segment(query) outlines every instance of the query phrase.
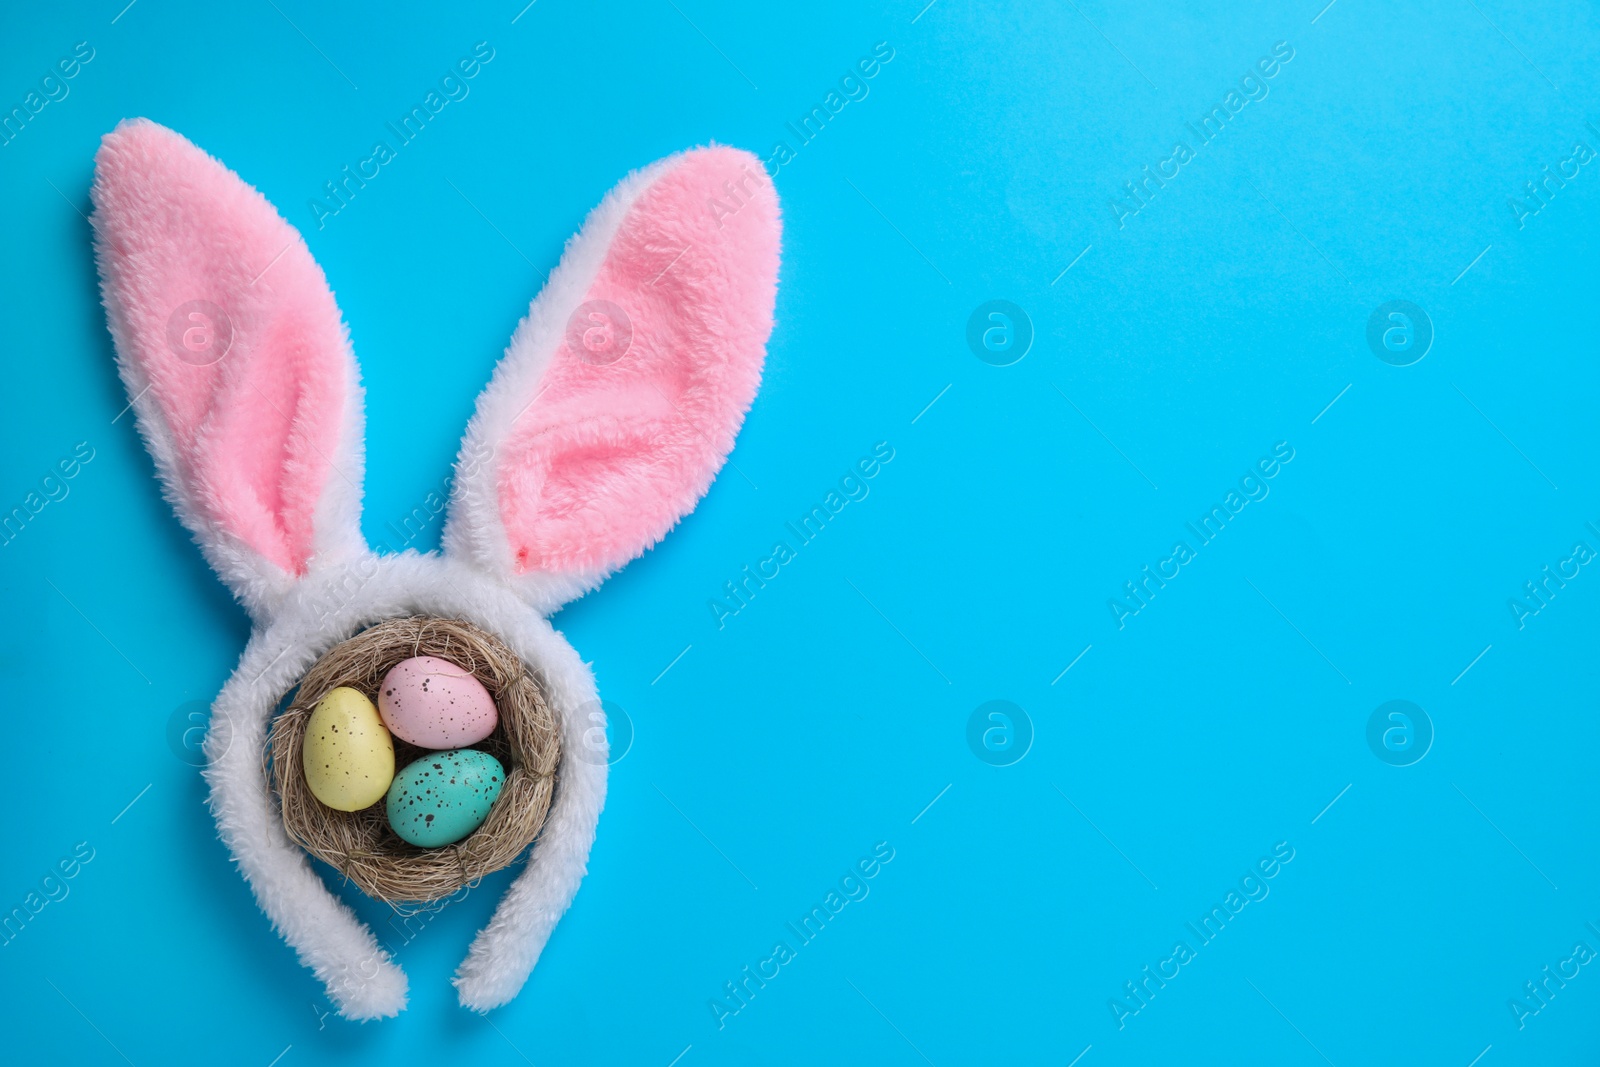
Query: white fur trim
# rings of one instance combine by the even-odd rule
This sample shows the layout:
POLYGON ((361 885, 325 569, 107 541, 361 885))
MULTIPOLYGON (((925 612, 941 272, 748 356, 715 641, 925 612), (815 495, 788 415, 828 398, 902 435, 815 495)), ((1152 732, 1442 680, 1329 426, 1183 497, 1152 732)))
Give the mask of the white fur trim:
POLYGON ((536 610, 549 615, 565 603, 597 587, 611 572, 601 569, 515 575, 511 545, 502 521, 498 491, 500 451, 521 413, 536 399, 548 362, 564 337, 568 318, 583 301, 604 262, 616 234, 638 197, 684 153, 678 153, 634 172, 617 184, 588 216, 579 232, 569 239, 560 262, 518 326, 509 345, 481 396, 462 442, 443 540, 447 554, 472 561, 515 584, 536 610))
POLYGON ((550 813, 528 863, 472 946, 455 980, 463 1006, 483 1011, 508 1001, 524 984, 555 924, 567 909, 583 876, 605 794, 606 768, 603 755, 583 745, 599 707, 592 674, 568 643, 508 586, 471 566, 443 557, 410 552, 395 556, 365 555, 353 563, 319 567, 288 591, 265 626, 254 634, 239 667, 215 702, 207 746, 212 806, 221 835, 273 925, 321 980, 343 1016, 358 1020, 397 1014, 406 1003, 406 978, 363 923, 325 887, 306 854, 287 837, 262 772, 266 733, 279 700, 329 648, 378 621, 411 613, 464 618, 494 633, 538 672, 561 732, 563 754, 550 813))
POLYGON ((331 469, 313 517, 313 556, 308 562, 308 571, 357 561, 369 555, 371 551, 360 528, 364 480, 365 447, 364 430, 364 392, 357 363, 350 344, 347 327, 341 322, 345 350, 348 356, 344 363, 346 386, 335 455, 328 457, 331 469))

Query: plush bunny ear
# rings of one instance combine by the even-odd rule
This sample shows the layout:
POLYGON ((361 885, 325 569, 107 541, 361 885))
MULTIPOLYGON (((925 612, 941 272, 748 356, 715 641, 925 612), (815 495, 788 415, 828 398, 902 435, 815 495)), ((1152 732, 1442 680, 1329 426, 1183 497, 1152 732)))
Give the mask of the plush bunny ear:
POLYGON ((478 406, 463 443, 445 538, 446 549, 514 582, 544 612, 584 592, 657 541, 701 499, 727 455, 757 388, 772 319, 779 259, 780 223, 777 196, 760 162, 747 152, 711 146, 670 157, 622 181, 591 214, 517 330, 478 406))
POLYGON ((176 512, 197 539, 212 566, 255 614, 270 607, 316 561, 350 558, 366 549, 360 535, 361 393, 354 362, 333 296, 301 237, 260 194, 180 135, 147 120, 132 120, 105 137, 96 159, 93 226, 104 301, 121 372, 142 432, 176 512))

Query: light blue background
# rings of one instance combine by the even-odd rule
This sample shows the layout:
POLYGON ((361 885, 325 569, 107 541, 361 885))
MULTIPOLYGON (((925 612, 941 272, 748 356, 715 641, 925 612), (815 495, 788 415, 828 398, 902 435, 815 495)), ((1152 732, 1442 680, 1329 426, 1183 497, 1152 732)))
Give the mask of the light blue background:
POLYGON ((1594 247, 1600 232, 1600 166, 1591 163, 1521 228, 1507 202, 1581 140, 1600 149, 1600 17, 1584 2, 1307 0, 1226 7, 1147 2, 806 4, 784 11, 714 0, 389 6, 359 14, 301 0, 212 5, 119 0, 91 5, 8 5, 0 38, 0 110, 9 110, 82 39, 96 57, 1 155, 5 511, 81 440, 96 457, 0 554, 5 598, 4 910, 15 907, 80 840, 96 856, 0 955, 8 1059, 85 1063, 531 1062, 536 1064, 1025 1063, 1544 1064, 1592 1062, 1600 1039, 1600 971, 1588 966, 1520 1030, 1508 1002, 1581 941, 1600 951, 1595 763, 1600 575, 1588 566, 1520 631, 1507 601, 1581 540, 1600 549, 1594 247), (445 479, 476 395, 568 234, 628 170, 709 139, 768 152, 880 40, 895 58, 775 179, 786 212, 783 273, 764 383, 724 475, 667 542, 556 619, 637 731, 612 780, 587 880, 520 998, 484 1019, 457 1008, 448 978, 507 880, 501 875, 407 939, 366 903, 412 979, 410 1010, 380 1024, 346 1024, 265 923, 215 837, 199 775, 168 747, 167 723, 189 701, 209 701, 232 669, 249 627, 161 501, 115 374, 83 217, 98 137, 138 114, 177 128, 259 188, 305 233, 344 309, 368 389, 367 535, 374 545, 445 479), (496 59, 322 231, 306 203, 481 39, 496 59), (707 604, 881 440, 896 458, 818 539, 719 631, 707 604), (1282 440, 1295 460, 1123 630, 1106 604, 1282 440), (1223 133, 1120 229, 1106 204, 1282 40, 1295 56, 1223 133), (895 860, 723 1030, 707 1005, 882 840, 895 860), (1296 858, 1122 1030, 1108 1004, 1281 840, 1296 858), (965 346, 968 313, 993 297, 1025 307, 1038 334, 1026 359, 996 369, 965 346), (1414 367, 1381 363, 1364 342, 1368 314, 1392 298, 1425 307, 1437 339, 1414 367), (1437 737, 1421 763, 1393 768, 1367 748, 1367 716, 1391 698, 1424 707, 1437 737), (996 769, 967 748, 967 717, 992 698, 1025 708, 1037 736, 1024 760, 996 769))

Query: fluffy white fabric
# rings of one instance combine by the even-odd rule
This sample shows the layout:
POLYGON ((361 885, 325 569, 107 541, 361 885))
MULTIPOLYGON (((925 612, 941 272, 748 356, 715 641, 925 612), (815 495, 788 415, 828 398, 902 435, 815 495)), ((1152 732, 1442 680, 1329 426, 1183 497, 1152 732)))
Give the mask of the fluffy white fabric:
POLYGON ((583 876, 605 793, 606 755, 583 737, 599 707, 591 672, 563 637, 509 588, 473 566, 436 555, 410 552, 315 569, 278 601, 253 637, 240 664, 215 703, 207 744, 211 803, 221 835, 274 926, 323 983, 343 1016, 364 1020, 397 1014, 406 1004, 407 979, 370 932, 326 887, 304 852, 287 837, 261 771, 266 732, 279 700, 327 649, 380 620, 413 613, 466 618, 498 635, 537 672, 560 725, 564 756, 550 813, 527 865, 474 942, 455 979, 462 1005, 483 1012, 513 998, 530 974, 553 927, 568 908, 583 876))

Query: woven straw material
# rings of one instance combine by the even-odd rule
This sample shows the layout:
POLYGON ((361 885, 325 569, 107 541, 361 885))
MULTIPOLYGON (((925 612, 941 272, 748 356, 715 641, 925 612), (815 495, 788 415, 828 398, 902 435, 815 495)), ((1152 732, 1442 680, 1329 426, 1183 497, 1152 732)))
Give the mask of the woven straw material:
MULTIPOLYGON (((556 784, 559 744, 556 723, 527 666, 495 636, 466 621, 419 616, 387 620, 334 647, 304 675, 288 708, 278 716, 269 733, 264 769, 280 804, 284 827, 295 841, 374 898, 393 903, 438 901, 511 864, 535 839, 546 817, 556 784), (308 720, 317 703, 336 686, 354 687, 376 702, 380 683, 389 670, 404 659, 424 655, 438 656, 474 673, 497 704, 499 723, 489 738, 471 747, 493 754, 507 770, 505 784, 483 825, 457 844, 427 849, 408 844, 389 827, 384 800, 358 812, 343 812, 325 806, 312 795, 302 768, 302 751, 308 720)), ((397 771, 429 752, 396 738, 394 742, 397 771)))

